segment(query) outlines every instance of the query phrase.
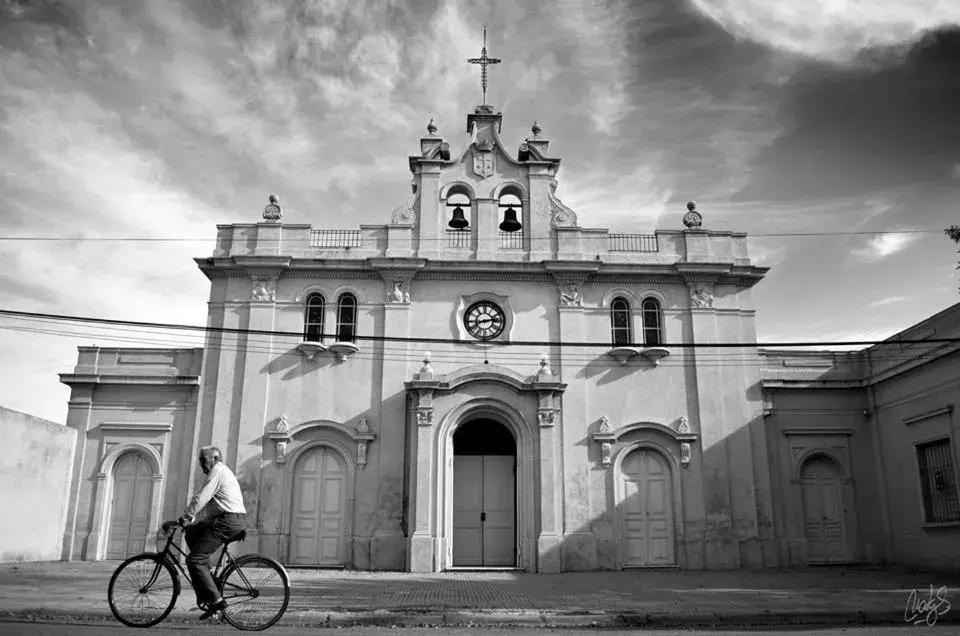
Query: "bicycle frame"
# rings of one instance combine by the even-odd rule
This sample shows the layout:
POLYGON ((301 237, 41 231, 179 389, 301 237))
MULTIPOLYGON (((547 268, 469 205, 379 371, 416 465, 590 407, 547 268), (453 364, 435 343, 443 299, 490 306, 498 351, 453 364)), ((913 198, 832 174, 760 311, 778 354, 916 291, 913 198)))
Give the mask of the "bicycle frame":
MULTIPOLYGON (((155 583, 160 571, 161 563, 165 561, 172 563, 193 587, 193 583, 188 571, 174 554, 173 549, 185 560, 188 554, 173 541, 179 527, 175 527, 166 532, 167 536, 166 543, 163 550, 158 553, 162 558, 155 568, 150 580, 143 586, 142 590, 148 589, 155 583)), ((234 557, 228 552, 229 545, 225 544, 220 548, 221 552, 216 565, 211 571, 214 580, 220 585, 219 576, 223 567, 234 563, 234 557)))

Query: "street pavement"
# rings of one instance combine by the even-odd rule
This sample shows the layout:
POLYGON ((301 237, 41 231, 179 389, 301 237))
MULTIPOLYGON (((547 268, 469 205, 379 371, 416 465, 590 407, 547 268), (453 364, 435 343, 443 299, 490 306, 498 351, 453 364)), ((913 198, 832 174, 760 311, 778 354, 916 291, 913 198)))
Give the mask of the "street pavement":
MULTIPOLYGON (((895 625, 909 629, 960 624, 960 575, 892 569, 843 567, 769 571, 710 571, 642 570, 549 575, 505 572, 471 572, 424 574, 289 569, 292 590, 290 606, 280 626, 512 627, 673 628, 758 626, 771 628, 796 626, 895 625)), ((106 600, 107 584, 118 561, 0 564, 0 620, 50 620, 65 623, 115 623, 106 600)), ((199 625, 190 588, 181 593, 177 607, 164 624, 172 627, 184 623, 199 625)))

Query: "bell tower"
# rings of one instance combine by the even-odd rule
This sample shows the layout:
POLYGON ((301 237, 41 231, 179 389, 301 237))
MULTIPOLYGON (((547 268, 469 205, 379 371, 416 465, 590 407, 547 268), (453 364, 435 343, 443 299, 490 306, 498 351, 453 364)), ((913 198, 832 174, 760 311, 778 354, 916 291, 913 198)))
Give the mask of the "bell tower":
POLYGON ((410 157, 414 194, 408 206, 413 226, 412 247, 418 257, 460 260, 477 260, 538 261, 552 258, 556 251, 556 240, 551 231, 552 189, 560 160, 545 157, 549 142, 542 137, 539 122, 532 125, 533 136, 526 139, 515 156, 511 156, 501 141, 502 115, 487 103, 488 66, 501 63, 501 59, 488 56, 485 27, 481 56, 466 61, 481 66, 482 103, 467 115, 466 127, 469 143, 458 155, 451 154, 450 144, 439 135, 436 123, 432 118, 427 127, 427 136, 420 139, 420 156, 410 157))

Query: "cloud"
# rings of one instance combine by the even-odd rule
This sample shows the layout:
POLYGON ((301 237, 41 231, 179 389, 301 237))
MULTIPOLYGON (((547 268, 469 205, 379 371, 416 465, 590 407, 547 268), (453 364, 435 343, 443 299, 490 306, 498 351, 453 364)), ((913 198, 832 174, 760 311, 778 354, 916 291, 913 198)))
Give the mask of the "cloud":
POLYGON ((868 3, 845 0, 807 0, 801 3, 794 0, 690 0, 692 5, 699 13, 712 20, 737 37, 759 42, 776 49, 836 64, 850 64, 860 59, 863 52, 872 49, 891 49, 901 52, 929 31, 947 26, 960 24, 960 3, 941 0, 872 0, 868 3))
POLYGON ((867 242, 865 246, 852 250, 853 255, 863 260, 870 262, 875 262, 902 251, 911 243, 916 239, 916 235, 902 234, 883 234, 870 238, 867 242))
POLYGON ((870 302, 866 306, 871 308, 887 306, 893 304, 901 303, 910 300, 910 297, 902 296, 890 296, 870 302))
POLYGON ((953 164, 951 172, 951 176, 953 179, 960 180, 960 162, 953 164))

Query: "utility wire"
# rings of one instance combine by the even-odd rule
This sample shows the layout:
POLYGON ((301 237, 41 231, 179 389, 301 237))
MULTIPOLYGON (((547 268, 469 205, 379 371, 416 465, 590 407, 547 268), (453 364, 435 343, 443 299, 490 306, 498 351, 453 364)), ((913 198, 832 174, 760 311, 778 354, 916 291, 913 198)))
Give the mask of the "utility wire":
MULTIPOLYGON (((178 243, 215 242, 217 237, 196 238, 178 237, 139 237, 135 236, 119 237, 75 237, 53 236, 0 236, 0 241, 47 242, 158 242, 178 243)), ((747 233, 747 237, 804 237, 913 234, 942 234, 943 230, 913 230, 860 231, 842 232, 797 232, 775 233, 747 233)), ((284 238, 280 239, 258 239, 258 243, 282 242, 287 243, 310 243, 310 238, 301 239, 284 238)), ((469 241, 490 242, 499 241, 500 237, 471 237, 469 241)), ((419 237, 419 242, 446 242, 448 238, 419 237)), ((552 240, 553 236, 528 236, 520 235, 533 241, 543 241, 552 240)), ((333 231, 360 232, 360 230, 331 230, 333 231)), ((338 249, 344 246, 330 246, 326 249, 338 249)), ((653 234, 633 233, 642 236, 653 236, 653 234)), ((609 235, 624 234, 620 232, 610 232, 609 235)))
MULTIPOLYGON (((92 324, 132 326, 211 333, 248 334, 271 336, 283 336, 302 339, 303 331, 258 330, 243 328, 216 327, 168 323, 123 320, 37 312, 28 312, 0 309, 0 315, 38 319, 63 321, 92 324)), ((948 338, 842 341, 766 343, 728 342, 695 343, 691 342, 662 342, 658 346, 689 349, 702 348, 783 348, 819 346, 870 346, 883 343, 894 344, 929 344, 960 343, 960 337, 948 338)), ((445 344, 465 345, 472 342, 449 338, 436 338, 358 335, 353 339, 364 341, 445 344)), ((579 341, 524 340, 507 343, 512 346, 567 347, 610 347, 610 341, 589 342, 579 341)), ((324 333, 321 338, 333 339, 335 334, 324 333)))

